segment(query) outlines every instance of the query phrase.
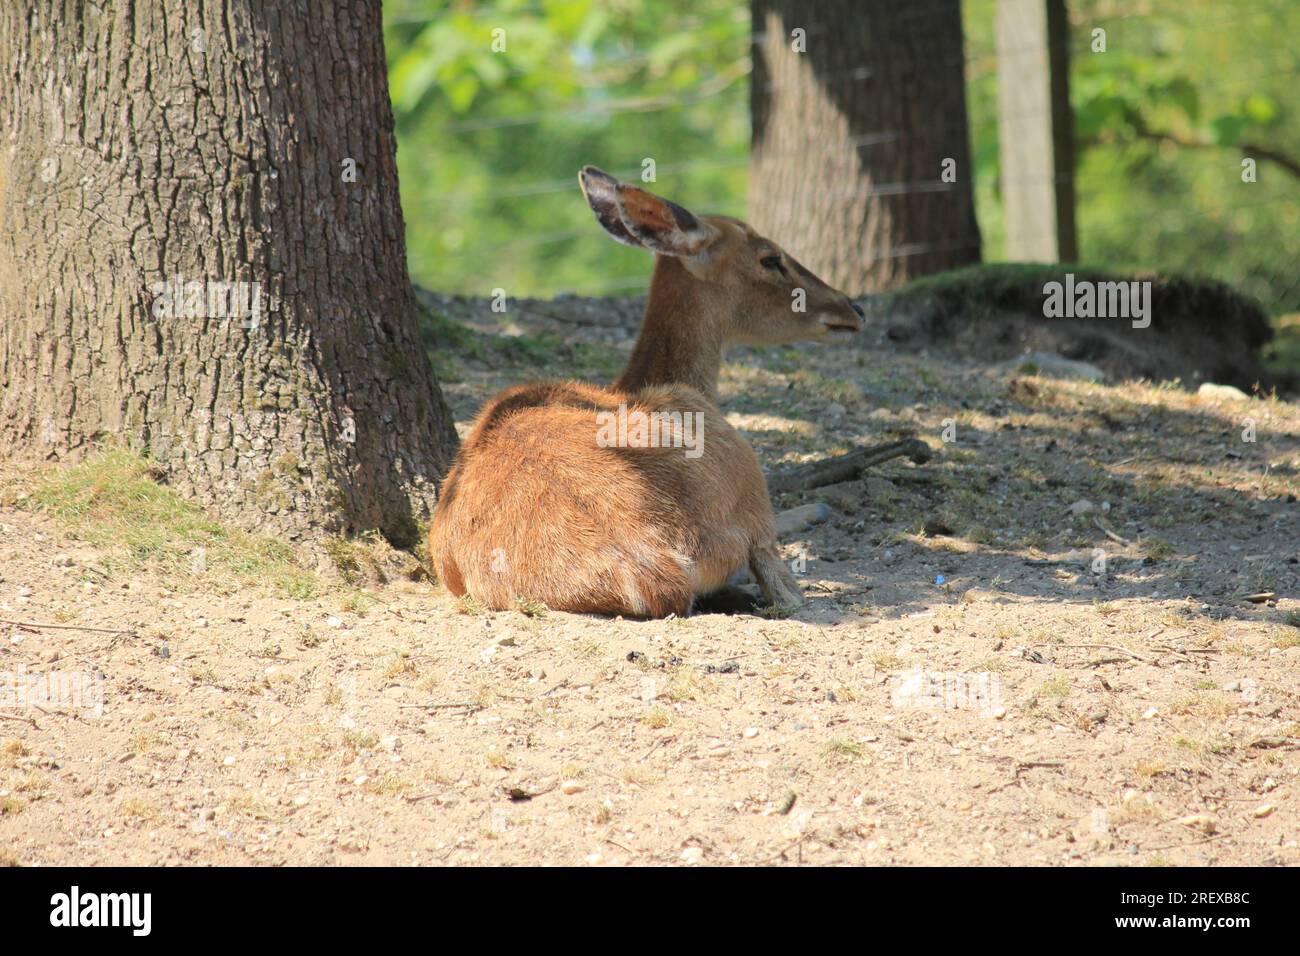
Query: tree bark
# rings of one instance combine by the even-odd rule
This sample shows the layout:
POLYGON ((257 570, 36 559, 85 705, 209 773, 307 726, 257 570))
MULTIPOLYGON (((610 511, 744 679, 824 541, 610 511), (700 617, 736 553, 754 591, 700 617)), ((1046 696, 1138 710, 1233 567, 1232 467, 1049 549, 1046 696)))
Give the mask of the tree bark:
POLYGON ((754 46, 751 85, 752 145, 749 201, 751 224, 782 244, 828 282, 852 294, 888 289, 918 276, 980 261, 980 241, 975 215, 965 96, 960 0, 911 3, 898 0, 751 0, 754 46), (806 52, 798 52, 801 29, 806 52))
POLYGON ((378 529, 399 545, 414 541, 456 444, 452 421, 420 343, 406 263, 379 0, 103 4, 38 0, 4 4, 0 17, 0 454, 75 459, 103 440, 122 440, 157 460, 174 487, 239 524, 290 537, 378 529), (247 310, 231 319, 221 282, 246 282, 247 310))

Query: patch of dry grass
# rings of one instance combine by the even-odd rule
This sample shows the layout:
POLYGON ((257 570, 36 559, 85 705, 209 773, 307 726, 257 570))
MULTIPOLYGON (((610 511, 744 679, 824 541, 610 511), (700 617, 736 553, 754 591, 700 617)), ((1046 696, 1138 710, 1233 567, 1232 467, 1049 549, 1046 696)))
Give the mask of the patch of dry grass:
POLYGON ((127 450, 110 450, 93 454, 78 464, 48 470, 38 476, 30 501, 32 506, 53 516, 76 536, 111 555, 105 562, 120 565, 124 571, 148 565, 174 581, 192 583, 196 588, 229 589, 231 577, 248 586, 271 585, 286 596, 303 599, 316 595, 321 588, 315 575, 300 565, 293 547, 282 541, 229 528, 209 518, 199 506, 159 482, 162 476, 157 465, 127 450))
POLYGON ((672 721, 671 713, 666 708, 660 707, 655 707, 641 717, 641 721, 644 725, 652 729, 661 729, 670 725, 672 721))
POLYGON ((122 816, 140 821, 144 823, 152 822, 160 818, 161 810, 155 805, 145 800, 137 798, 123 800, 118 805, 118 809, 122 816))
POLYGON ((31 750, 29 746, 21 740, 16 738, 12 738, 5 741, 0 748, 0 768, 12 768, 16 766, 19 759, 30 756, 31 750))
POLYGON ((823 750, 823 757, 834 762, 847 763, 862 759, 866 753, 865 747, 860 743, 846 739, 836 739, 827 743, 823 750))

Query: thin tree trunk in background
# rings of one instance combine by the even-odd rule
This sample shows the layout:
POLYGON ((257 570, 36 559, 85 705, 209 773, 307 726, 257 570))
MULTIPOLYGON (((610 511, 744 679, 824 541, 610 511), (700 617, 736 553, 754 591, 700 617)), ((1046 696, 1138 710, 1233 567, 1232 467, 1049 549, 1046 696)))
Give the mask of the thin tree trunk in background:
POLYGON ((452 423, 419 340, 406 260, 379 3, 365 0, 106 4, 9 2, 0 16, 0 453, 50 459, 80 456, 101 439, 122 439, 159 461, 173 487, 243 525, 285 535, 380 529, 398 544, 413 541, 456 444, 452 423), (229 280, 249 283, 246 314, 226 318, 229 280), (178 278, 189 285, 179 297, 165 284, 178 278))
POLYGON ((890 288, 915 277, 980 261, 979 232, 975 217, 965 95, 960 0, 929 0, 913 3, 896 0, 751 0, 754 40, 751 106, 753 127, 749 203, 751 224, 783 245, 829 282, 853 294, 890 288), (797 30, 805 30, 806 52, 796 52, 797 30), (946 167, 956 181, 943 181, 946 167))
POLYGON ((1006 255, 1009 260, 1057 262, 1077 260, 1074 183, 1073 116, 1069 100, 1068 20, 1064 0, 998 0, 996 22, 999 89, 999 127, 1001 182, 1005 213, 1006 255))

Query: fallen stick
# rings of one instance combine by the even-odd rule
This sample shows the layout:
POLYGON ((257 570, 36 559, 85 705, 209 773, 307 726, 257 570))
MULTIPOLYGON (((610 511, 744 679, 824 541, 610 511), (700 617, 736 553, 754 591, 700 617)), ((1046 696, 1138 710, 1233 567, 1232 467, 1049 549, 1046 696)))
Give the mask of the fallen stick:
POLYGON ((1110 539, 1125 546, 1129 546, 1133 543, 1112 531, 1103 524, 1099 517, 1094 522, 1096 527, 1100 530, 1110 539))
POLYGON ((1229 833, 1224 832, 1186 843, 1178 844, 1172 844, 1148 848, 1147 852, 1157 852, 1170 849, 1194 846, 1219 840, 1229 836, 1229 833))
POLYGON ((72 625, 28 622, 0 619, 0 624, 5 624, 33 630, 44 629, 54 629, 77 630, 116 634, 134 634, 134 630, 72 625))
MULTIPOLYGON (((484 709, 483 705, 473 702, 449 702, 447 703, 428 703, 408 704, 398 705, 402 708, 408 708, 429 710, 444 709, 464 709, 477 710, 484 709)), ((389 686, 401 686, 399 685, 386 685, 389 686)))
POLYGON ((809 834, 805 833, 779 851, 775 854, 763 860, 759 861, 759 865, 770 863, 780 858, 784 858, 787 853, 797 848, 801 849, 803 842, 808 838, 809 834))
POLYGON ((767 482, 769 494, 803 491, 857 478, 864 470, 897 457, 908 457, 914 464, 922 464, 934 456, 931 448, 920 439, 912 438, 892 443, 861 448, 849 453, 785 469, 768 476, 767 482))
POLYGON ((1122 652, 1135 659, 1146 662, 1153 662, 1151 658, 1143 656, 1121 646, 1111 644, 1095 643, 1065 644, 1039 643, 1032 646, 1039 647, 1051 647, 1110 650, 1122 652))
POLYGON ((1035 761, 1018 761, 1014 768, 1012 778, 990 789, 989 793, 998 792, 1011 786, 1021 783, 1020 774, 1022 770, 1041 768, 1059 769, 1066 765, 1061 761, 1037 760, 1035 761))
POLYGON ((830 517, 831 509, 823 502, 814 502, 780 512, 776 515, 775 526, 778 537, 783 538, 806 529, 811 525, 822 523, 830 517))

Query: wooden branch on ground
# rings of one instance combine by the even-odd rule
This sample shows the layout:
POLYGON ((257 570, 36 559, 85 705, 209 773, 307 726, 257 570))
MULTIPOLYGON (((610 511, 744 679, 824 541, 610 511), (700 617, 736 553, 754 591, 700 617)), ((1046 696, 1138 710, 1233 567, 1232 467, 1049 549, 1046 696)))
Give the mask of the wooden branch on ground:
POLYGON ((129 629, 107 628, 81 625, 59 624, 39 622, 29 622, 4 619, 0 619, 0 624, 9 625, 29 630, 53 629, 64 630, 77 630, 116 634, 127 634, 134 635, 135 631, 129 629))
POLYGON ((861 448, 849 453, 782 470, 768 476, 767 482, 769 494, 774 495, 788 492, 803 491, 857 478, 866 469, 897 457, 906 457, 916 464, 921 464, 931 459, 933 452, 925 442, 914 438, 891 443, 861 448))

